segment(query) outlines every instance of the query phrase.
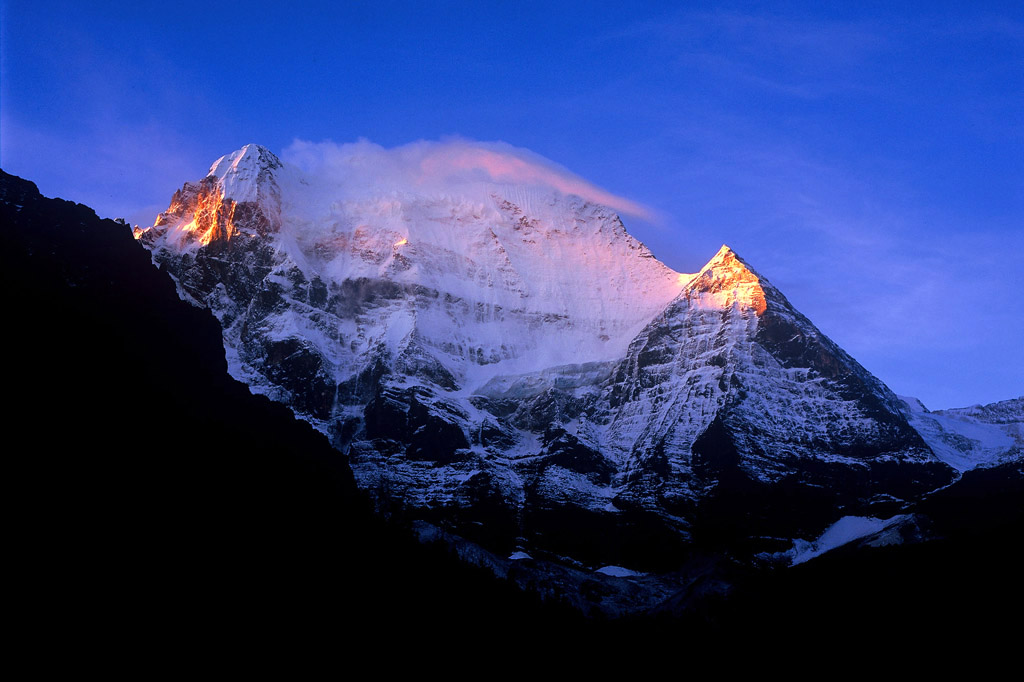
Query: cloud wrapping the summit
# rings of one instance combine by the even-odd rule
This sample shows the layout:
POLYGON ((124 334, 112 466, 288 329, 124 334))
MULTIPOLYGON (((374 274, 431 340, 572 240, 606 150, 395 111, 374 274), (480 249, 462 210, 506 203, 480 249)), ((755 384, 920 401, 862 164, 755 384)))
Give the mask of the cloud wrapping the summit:
POLYGON ((647 207, 599 188, 557 164, 531 151, 500 142, 480 142, 461 139, 438 141, 420 141, 388 149, 366 140, 341 144, 330 141, 313 142, 296 139, 282 154, 282 160, 308 173, 333 180, 340 188, 354 196, 370 192, 415 190, 443 193, 456 190, 462 191, 482 183, 512 184, 542 187, 606 206, 620 213, 648 220, 655 216, 647 207))

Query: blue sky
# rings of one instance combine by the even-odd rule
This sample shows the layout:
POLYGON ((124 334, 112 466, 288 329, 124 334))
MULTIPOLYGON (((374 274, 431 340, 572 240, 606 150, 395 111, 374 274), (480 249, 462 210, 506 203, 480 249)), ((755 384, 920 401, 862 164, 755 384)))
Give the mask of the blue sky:
POLYGON ((616 195, 649 207, 657 219, 626 218, 627 228, 673 268, 694 272, 726 242, 776 285, 818 326, 897 392, 918 396, 932 409, 992 401, 1024 395, 1022 288, 1024 260, 1024 3, 871 3, 417 2, 259 3, 41 2, 2 0, 0 23, 0 160, 5 170, 35 181, 44 193, 88 203, 101 214, 147 224, 183 182, 201 177, 214 159, 251 141, 281 152, 298 140, 348 142, 365 139, 385 147, 456 137, 527 148, 616 195))

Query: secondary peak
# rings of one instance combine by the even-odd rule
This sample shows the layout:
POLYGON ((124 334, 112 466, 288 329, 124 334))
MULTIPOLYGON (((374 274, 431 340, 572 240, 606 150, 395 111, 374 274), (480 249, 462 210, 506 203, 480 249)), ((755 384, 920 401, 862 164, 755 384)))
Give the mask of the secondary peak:
POLYGON ((723 245, 715 255, 701 270, 689 285, 693 292, 712 295, 715 304, 725 307, 736 301, 753 308, 760 316, 766 309, 765 293, 761 285, 761 277, 727 245, 723 245))
POLYGON ((718 251, 704 267, 702 271, 715 267, 720 267, 725 266, 730 268, 751 270, 748 264, 741 258, 727 245, 723 244, 718 251))

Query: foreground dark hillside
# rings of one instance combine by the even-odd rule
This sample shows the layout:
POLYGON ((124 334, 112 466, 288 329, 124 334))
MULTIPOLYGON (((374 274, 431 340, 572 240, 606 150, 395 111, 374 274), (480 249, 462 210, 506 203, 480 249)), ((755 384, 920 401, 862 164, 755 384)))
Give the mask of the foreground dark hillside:
POLYGON ((540 603, 477 568, 458 563, 441 548, 421 546, 402 531, 372 516, 343 459, 323 438, 284 407, 257 396, 227 375, 219 326, 209 313, 179 301, 170 278, 154 268, 125 225, 99 218, 86 206, 41 197, 33 184, 5 174, 0 179, 0 270, 3 274, 6 374, 4 386, 13 403, 5 416, 19 562, 24 571, 27 627, 96 634, 101 626, 138 638, 197 637, 321 628, 325 637, 337 637, 339 624, 358 624, 359 633, 388 632, 406 639, 427 635, 439 625, 461 622, 464 629, 522 622, 576 622, 573 614, 540 603))
POLYGON ((565 608, 545 603, 451 557, 445 549, 419 545, 402 529, 371 514, 343 458, 286 408, 254 395, 227 375, 220 330, 210 314, 180 301, 168 276, 154 268, 125 225, 97 218, 87 206, 41 197, 30 182, 4 174, 0 178, 0 272, 3 276, 7 407, 5 417, 19 630, 31 637, 116 641, 133 647, 220 648, 230 639, 319 638, 338 646, 369 642, 385 648, 439 640, 456 649, 476 641, 568 650, 585 639, 591 661, 603 641, 642 642, 652 656, 702 655, 705 644, 776 641, 789 649, 819 639, 892 637, 915 642, 1011 635, 1002 621, 1020 611, 1021 476, 1019 465, 970 474, 922 508, 940 542, 856 552, 842 551, 789 571, 765 575, 734 573, 731 597, 679 598, 688 611, 612 624, 587 622, 565 608))

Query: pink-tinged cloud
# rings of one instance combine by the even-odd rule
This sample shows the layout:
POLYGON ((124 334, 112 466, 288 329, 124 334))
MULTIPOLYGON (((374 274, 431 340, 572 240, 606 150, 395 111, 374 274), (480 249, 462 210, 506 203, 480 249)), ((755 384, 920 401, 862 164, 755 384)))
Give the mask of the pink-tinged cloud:
POLYGON ((585 200, 606 206, 618 212, 648 220, 654 220, 654 213, 645 206, 601 189, 551 161, 528 150, 503 143, 488 143, 457 139, 441 142, 422 141, 388 149, 364 140, 341 145, 331 142, 314 143, 297 140, 283 152, 283 159, 309 172, 333 176, 340 185, 350 188, 397 189, 416 189, 424 191, 452 191, 482 182, 546 187, 566 195, 575 195, 585 200))
POLYGON ((513 151, 501 152, 467 143, 448 143, 433 150, 420 162, 424 175, 440 177, 462 171, 483 171, 493 182, 548 186, 564 194, 576 195, 589 201, 607 206, 623 213, 647 219, 651 218, 651 211, 639 204, 601 189, 563 169, 543 165, 543 161, 527 160, 513 151))

